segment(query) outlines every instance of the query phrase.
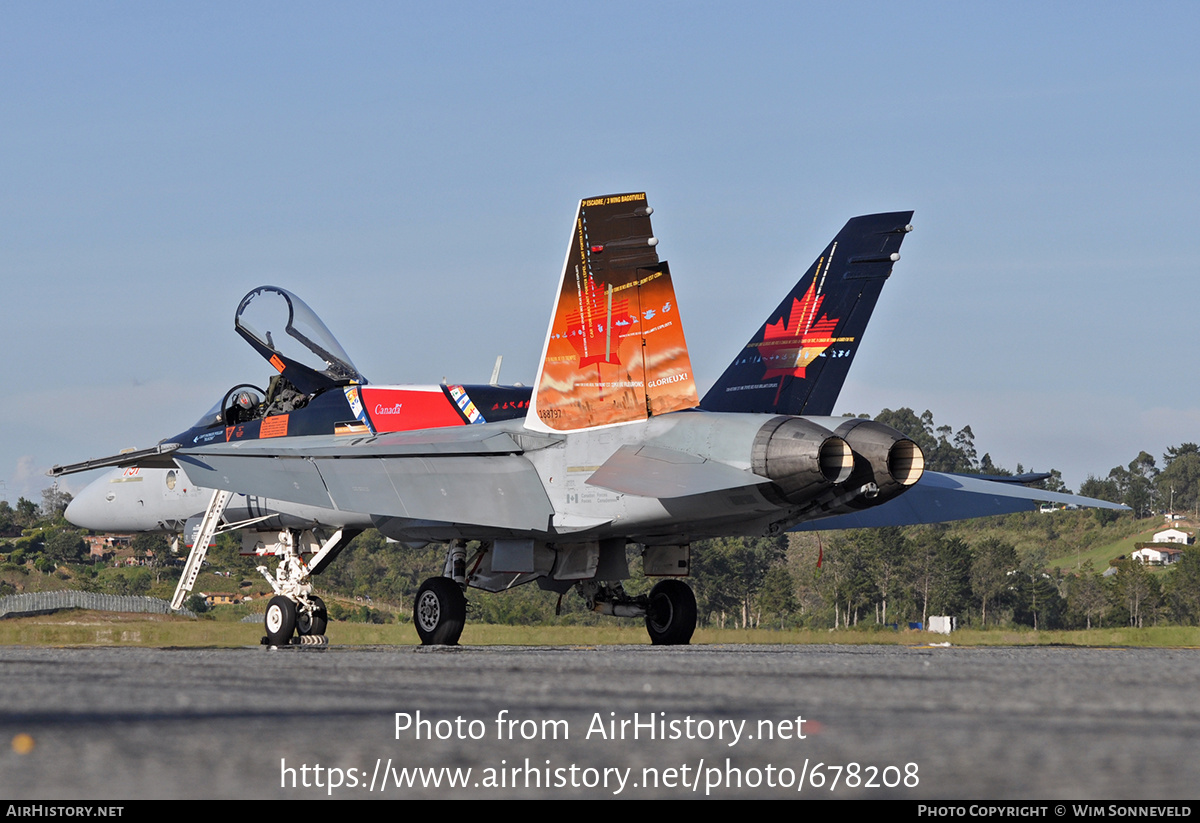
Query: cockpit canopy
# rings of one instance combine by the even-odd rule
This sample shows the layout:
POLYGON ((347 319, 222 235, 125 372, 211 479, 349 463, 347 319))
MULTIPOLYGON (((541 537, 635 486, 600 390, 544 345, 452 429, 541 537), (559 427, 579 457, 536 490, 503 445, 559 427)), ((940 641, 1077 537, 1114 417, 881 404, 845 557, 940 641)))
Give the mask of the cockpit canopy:
POLYGON ((311 393, 330 386, 366 382, 343 349, 318 316, 297 296, 286 290, 271 286, 263 286, 253 290, 242 299, 235 315, 235 329, 281 373, 303 392, 311 393))

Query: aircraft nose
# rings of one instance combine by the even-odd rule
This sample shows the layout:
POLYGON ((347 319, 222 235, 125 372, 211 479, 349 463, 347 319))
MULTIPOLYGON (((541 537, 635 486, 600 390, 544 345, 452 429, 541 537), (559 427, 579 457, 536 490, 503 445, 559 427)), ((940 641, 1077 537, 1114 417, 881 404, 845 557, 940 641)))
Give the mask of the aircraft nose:
POLYGON ((114 528, 114 507, 107 498, 110 472, 105 475, 91 483, 69 503, 64 513, 67 520, 75 526, 95 531, 108 531, 114 528))

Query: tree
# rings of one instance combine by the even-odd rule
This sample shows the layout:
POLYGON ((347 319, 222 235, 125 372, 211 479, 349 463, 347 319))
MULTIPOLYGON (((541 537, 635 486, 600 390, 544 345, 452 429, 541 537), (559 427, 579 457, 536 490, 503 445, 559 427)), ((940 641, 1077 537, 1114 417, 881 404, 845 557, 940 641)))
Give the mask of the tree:
POLYGON ((981 624, 986 627, 986 612, 989 603, 995 604, 1008 589, 1010 585, 1009 574, 1017 569, 1018 563, 1015 548, 1010 544, 995 538, 988 538, 976 545, 973 552, 974 556, 971 566, 971 588, 981 605, 981 624))
POLYGON ((131 569, 123 569, 120 574, 110 579, 110 584, 117 594, 130 595, 146 594, 152 585, 152 576, 149 570, 141 567, 136 567, 131 569))
POLYGON ((796 611, 798 606, 794 592, 795 583, 789 570, 783 564, 776 564, 769 569, 764 578, 758 599, 761 609, 765 612, 779 619, 781 626, 784 618, 796 611))
POLYGON ((15 521, 16 513, 7 500, 0 499, 0 537, 15 537, 20 535, 20 530, 15 521))
POLYGON ((1090 474, 1080 488, 1080 495, 1117 503, 1121 502, 1121 493, 1117 483, 1110 473, 1109 477, 1102 480, 1090 474))
POLYGON ((1182 554, 1180 558, 1172 567, 1165 587, 1164 596, 1169 606, 1173 619, 1185 624, 1194 625, 1200 624, 1200 548, 1187 548, 1182 554))
POLYGON ((1153 614, 1160 601, 1161 589, 1156 579, 1145 568, 1142 563, 1130 558, 1125 558, 1116 562, 1115 566, 1118 570, 1116 577, 1116 589, 1118 596, 1128 612, 1130 627, 1142 628, 1147 611, 1153 614))
POLYGON ((965 426, 956 433, 953 440, 954 447, 961 455, 960 459, 963 464, 969 466, 973 469, 978 467, 977 455, 974 443, 974 435, 969 425, 965 426))
POLYGON ((1109 606, 1103 578, 1089 569, 1076 574, 1069 575, 1065 582, 1067 597, 1068 613, 1074 620, 1083 619, 1087 629, 1091 629, 1093 619, 1101 621, 1109 606))
POLYGON ((746 628, 756 624, 754 597, 762 587, 769 569, 783 557, 786 547, 786 539, 782 537, 766 538, 723 538, 698 542, 693 545, 693 570, 700 612, 710 615, 737 610, 741 616, 741 627, 746 628))
POLYGON ((1046 554, 1044 548, 1040 547, 1026 554, 1021 561, 1015 574, 1011 575, 1014 609, 1014 623, 1032 626, 1035 630, 1054 628, 1061 624, 1066 605, 1054 580, 1046 570, 1046 554))
POLYGON ((1195 443, 1185 443, 1177 447, 1169 448, 1164 456, 1164 467, 1155 479, 1155 486, 1160 501, 1166 501, 1174 509, 1192 509, 1200 500, 1200 451, 1195 443))
POLYGON ((903 407, 895 411, 885 408, 875 417, 875 421, 891 427, 912 439, 923 451, 927 455, 931 454, 937 446, 937 441, 933 434, 933 415, 927 409, 919 418, 911 408, 903 407))
MULTIPOLYGON (((912 409, 906 407, 896 410, 884 409, 874 419, 893 428, 912 439, 921 449, 924 455, 926 468, 935 471, 969 473, 977 471, 980 467, 972 431, 969 424, 955 433, 950 425, 935 426, 932 412, 927 410, 918 417, 912 409)), ((987 463, 991 466, 991 460, 989 455, 987 463)))
POLYGON ((868 530, 862 533, 869 564, 869 572, 882 609, 882 616, 880 622, 886 624, 889 601, 905 588, 904 572, 909 568, 912 547, 901 528, 895 527, 868 530))
POLYGON ((42 496, 41 513, 44 518, 55 519, 62 516, 72 499, 72 495, 59 489, 57 483, 41 491, 42 496))
POLYGON ((1063 481, 1061 471, 1052 468, 1049 472, 1049 477, 1035 483, 1033 487, 1059 493, 1070 494, 1071 490, 1067 487, 1063 481))
POLYGON ((1012 476, 1013 472, 994 463, 991 457, 990 453, 986 453, 980 458, 979 473, 987 475, 1012 476))
POLYGON ((1120 494, 1120 501, 1127 505, 1133 510, 1136 517, 1146 517, 1152 514, 1155 489, 1154 482, 1158 473, 1153 456, 1143 451, 1126 467, 1114 467, 1109 474, 1109 479, 1115 482, 1120 494))
POLYGON ((942 528, 925 529, 912 541, 911 572, 915 598, 921 606, 922 624, 926 625, 930 614, 960 614, 966 610, 971 594, 970 570, 971 566, 971 553, 967 544, 960 539, 947 537, 942 528))
POLYGON ((78 562, 87 555, 87 545, 79 531, 67 528, 55 528, 47 531, 44 544, 44 550, 49 557, 59 563, 78 562))
POLYGON ((15 511, 14 522, 22 528, 28 528, 33 526, 37 523, 38 517, 38 506, 34 502, 20 496, 15 511))
POLYGON ((164 577, 178 576, 182 571, 174 566, 168 539, 160 534, 142 533, 134 536, 130 543, 134 556, 144 561, 154 572, 155 583, 161 583, 164 577))
POLYGON ((843 532, 831 539, 825 552, 822 573, 818 582, 827 601, 833 604, 835 612, 834 626, 844 625, 848 627, 857 624, 860 610, 869 603, 873 587, 869 571, 870 557, 859 538, 861 531, 843 532))

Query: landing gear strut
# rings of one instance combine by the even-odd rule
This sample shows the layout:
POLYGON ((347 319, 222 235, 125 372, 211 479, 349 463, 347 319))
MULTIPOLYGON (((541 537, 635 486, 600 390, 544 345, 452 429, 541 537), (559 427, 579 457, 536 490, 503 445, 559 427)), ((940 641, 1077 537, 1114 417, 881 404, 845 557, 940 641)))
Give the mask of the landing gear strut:
POLYGON ((633 597, 627 595, 620 583, 600 583, 585 580, 576 586, 590 610, 620 617, 643 617, 653 645, 687 645, 696 627, 697 609, 695 597, 690 587, 681 580, 667 579, 656 584, 649 594, 633 597))
MULTIPOLYGON (((270 646, 290 645, 295 634, 299 634, 301 644, 312 645, 323 644, 328 617, 324 602, 312 593, 312 575, 320 573, 361 530, 345 528, 338 530, 322 544, 311 530, 283 529, 271 546, 260 546, 259 555, 275 554, 282 557, 273 576, 265 565, 256 567, 271 586, 275 595, 270 601, 264 619, 266 634, 263 643, 270 646), (315 553, 308 566, 301 556, 304 551, 315 553)), ((180 609, 200 573, 209 544, 217 533, 253 525, 269 518, 263 517, 244 522, 222 524, 222 518, 232 496, 231 491, 215 491, 206 511, 171 604, 174 609, 180 609)))
MULTIPOLYGON (((418 590, 413 611, 413 622, 423 645, 456 645, 464 628, 466 603, 463 593, 468 584, 489 591, 499 591, 546 576, 544 571, 494 572, 485 561, 493 543, 484 541, 468 561, 465 540, 457 539, 449 545, 442 576, 427 579, 418 590)), ((691 588, 682 580, 671 578, 659 581, 648 594, 633 596, 626 593, 619 579, 587 579, 571 581, 551 577, 549 586, 542 580, 542 588, 558 592, 560 597, 573 586, 590 611, 618 617, 643 618, 653 645, 685 645, 689 643, 697 623, 697 603, 691 588)), ((618 577, 610 563, 607 574, 618 577)))
POLYGON ((276 595, 270 602, 265 618, 266 634, 265 645, 276 646, 292 644, 292 633, 298 634, 302 645, 317 645, 325 643, 324 635, 328 622, 328 615, 324 601, 312 593, 312 575, 320 562, 322 569, 328 555, 339 550, 351 539, 339 531, 312 557, 312 566, 307 566, 300 555, 307 543, 315 549, 315 537, 310 533, 287 529, 280 532, 277 541, 270 550, 283 555, 273 577, 266 566, 257 566, 258 570, 272 587, 276 595))

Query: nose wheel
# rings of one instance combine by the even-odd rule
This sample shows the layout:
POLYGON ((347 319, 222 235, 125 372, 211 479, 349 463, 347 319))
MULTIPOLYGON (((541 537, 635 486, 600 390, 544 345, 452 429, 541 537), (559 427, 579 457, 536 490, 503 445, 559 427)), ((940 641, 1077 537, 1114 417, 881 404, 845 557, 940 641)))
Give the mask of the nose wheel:
POLYGON ((308 636, 317 636, 324 635, 328 624, 328 619, 326 607, 322 599, 310 594, 307 598, 311 607, 310 611, 301 610, 297 616, 296 628, 298 633, 301 637, 308 636))
POLYGON ((268 645, 275 646, 285 646, 289 644, 296 629, 297 621, 297 610, 295 602, 284 596, 275 596, 269 601, 264 620, 267 636, 268 645))

